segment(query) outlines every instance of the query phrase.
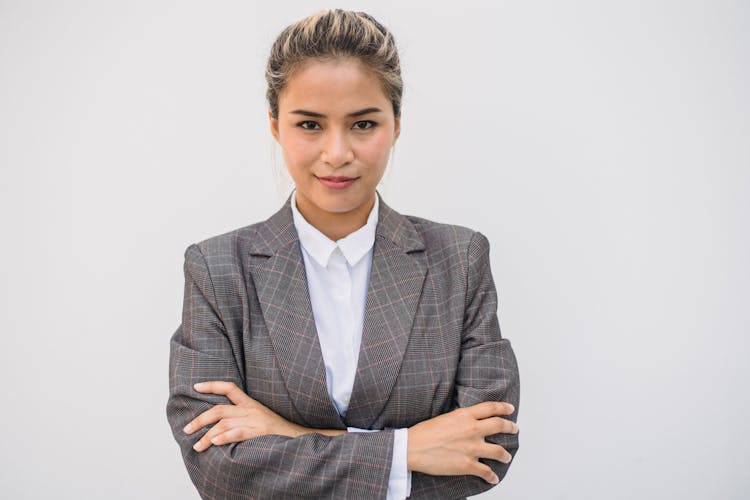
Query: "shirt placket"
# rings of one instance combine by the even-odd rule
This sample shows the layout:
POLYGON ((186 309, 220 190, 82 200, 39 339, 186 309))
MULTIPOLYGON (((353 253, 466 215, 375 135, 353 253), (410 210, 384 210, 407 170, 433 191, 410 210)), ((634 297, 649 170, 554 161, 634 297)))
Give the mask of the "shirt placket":
POLYGON ((338 246, 331 257, 330 268, 332 287, 331 291, 335 306, 335 314, 340 335, 340 348, 346 363, 345 369, 346 373, 341 379, 342 383, 338 389, 341 402, 348 407, 355 370, 352 333, 353 317, 351 304, 352 278, 345 257, 338 246))

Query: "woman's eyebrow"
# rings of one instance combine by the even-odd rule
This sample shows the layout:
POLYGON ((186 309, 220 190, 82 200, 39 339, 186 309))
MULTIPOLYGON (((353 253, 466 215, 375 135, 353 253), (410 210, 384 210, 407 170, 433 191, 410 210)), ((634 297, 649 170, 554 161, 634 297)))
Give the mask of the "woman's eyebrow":
MULTIPOLYGON (((322 118, 326 118, 326 115, 319 113, 305 110, 301 109, 297 109, 289 112, 291 114, 299 114, 311 117, 322 118)), ((381 112, 382 110, 376 107, 370 107, 348 114, 347 117, 355 117, 375 112, 381 112)))

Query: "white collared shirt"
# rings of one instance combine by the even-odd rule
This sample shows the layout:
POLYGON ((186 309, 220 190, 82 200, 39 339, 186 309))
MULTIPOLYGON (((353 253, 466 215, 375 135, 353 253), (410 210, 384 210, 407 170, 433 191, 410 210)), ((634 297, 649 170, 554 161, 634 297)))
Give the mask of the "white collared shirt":
MULTIPOLYGON (((293 220, 300 241, 306 272, 311 304, 325 365, 328 392, 340 415, 345 416, 349 403, 355 377, 362 334, 366 294, 369 281, 378 215, 379 201, 376 193, 375 202, 365 225, 341 239, 334 242, 307 221, 296 207, 296 188, 291 199, 293 220)), ((394 449, 387 496, 388 500, 405 499, 411 492, 411 472, 407 470, 407 428, 394 430, 394 449)), ((348 427, 348 432, 370 432, 371 430, 348 427)))

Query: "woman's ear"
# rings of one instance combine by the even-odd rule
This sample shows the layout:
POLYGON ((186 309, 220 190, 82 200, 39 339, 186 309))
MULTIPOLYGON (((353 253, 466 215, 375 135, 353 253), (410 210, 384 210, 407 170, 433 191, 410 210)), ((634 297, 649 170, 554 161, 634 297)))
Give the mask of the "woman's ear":
POLYGON ((279 142, 279 136, 278 119, 273 117, 273 115, 271 110, 269 107, 268 114, 269 122, 272 135, 273 135, 277 142, 279 142))

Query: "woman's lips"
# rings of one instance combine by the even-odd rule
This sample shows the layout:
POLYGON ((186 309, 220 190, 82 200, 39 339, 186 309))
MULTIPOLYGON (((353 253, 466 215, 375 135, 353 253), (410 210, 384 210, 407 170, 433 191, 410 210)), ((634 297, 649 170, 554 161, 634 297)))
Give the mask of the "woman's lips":
POLYGON ((317 177, 319 181, 327 187, 334 189, 343 189, 351 185, 357 178, 342 177, 334 176, 327 177, 317 177))

